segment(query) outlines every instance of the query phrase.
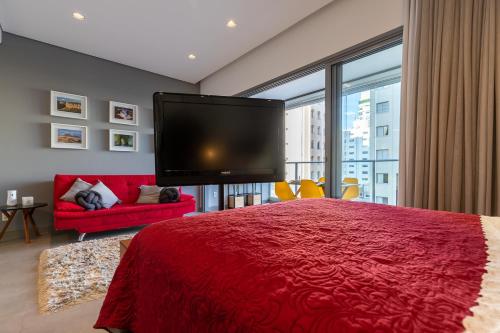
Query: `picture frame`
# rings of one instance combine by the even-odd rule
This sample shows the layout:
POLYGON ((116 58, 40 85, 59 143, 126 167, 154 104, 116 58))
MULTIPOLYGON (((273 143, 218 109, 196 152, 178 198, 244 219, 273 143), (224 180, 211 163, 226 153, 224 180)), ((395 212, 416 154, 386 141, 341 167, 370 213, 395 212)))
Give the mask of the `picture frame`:
POLYGON ((109 101, 109 119, 110 123, 123 124, 123 125, 138 126, 139 124, 139 114, 138 109, 140 108, 136 105, 118 102, 114 101, 109 101))
POLYGON ((74 125, 51 123, 51 148, 76 149, 80 149, 84 150, 88 149, 88 130, 87 126, 74 125))
POLYGON ((139 133, 136 131, 119 130, 113 129, 109 129, 109 147, 110 151, 129 152, 139 152, 139 133))
POLYGON ((60 117, 70 118, 86 120, 87 118, 87 97, 83 96, 60 92, 51 90, 51 98, 50 115, 60 117))

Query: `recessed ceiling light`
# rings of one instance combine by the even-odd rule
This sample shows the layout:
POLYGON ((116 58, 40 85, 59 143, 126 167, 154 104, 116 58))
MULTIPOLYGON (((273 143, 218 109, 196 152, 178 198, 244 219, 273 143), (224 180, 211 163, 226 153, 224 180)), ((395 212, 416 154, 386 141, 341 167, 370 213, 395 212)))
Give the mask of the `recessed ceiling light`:
POLYGON ((82 14, 78 12, 73 12, 73 18, 74 18, 81 21, 85 19, 85 16, 82 14))
POLYGON ((196 59, 196 55, 192 54, 189 54, 188 57, 190 60, 195 60, 196 59))
POLYGON ((231 28, 235 28, 237 25, 235 21, 231 19, 231 20, 228 21, 226 25, 227 27, 231 28))

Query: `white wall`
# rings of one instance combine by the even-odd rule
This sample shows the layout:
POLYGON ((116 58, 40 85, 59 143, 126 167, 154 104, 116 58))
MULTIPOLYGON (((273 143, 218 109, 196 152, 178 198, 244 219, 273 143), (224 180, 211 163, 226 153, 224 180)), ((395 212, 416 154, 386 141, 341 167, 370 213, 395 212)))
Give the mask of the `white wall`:
POLYGON ((233 95, 306 65, 331 55, 402 25, 402 0, 336 0, 287 30, 201 81, 201 94, 233 95))
POLYGON ((1 24, 4 30, 5 28, 5 19, 4 12, 5 14, 4 10, 3 5, 0 1, 0 26, 1 24))

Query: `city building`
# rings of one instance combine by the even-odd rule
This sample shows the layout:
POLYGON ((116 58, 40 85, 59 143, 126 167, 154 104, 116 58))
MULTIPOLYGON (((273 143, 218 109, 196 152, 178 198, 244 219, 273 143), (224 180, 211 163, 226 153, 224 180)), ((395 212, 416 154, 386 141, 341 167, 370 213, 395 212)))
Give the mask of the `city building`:
POLYGON ((286 177, 287 180, 298 179, 312 179, 317 180, 324 176, 325 170, 324 166, 325 146, 325 102, 321 100, 309 104, 298 106, 294 105, 291 107, 287 106, 285 117, 285 143, 286 177))
POLYGON ((385 79, 377 78, 379 84, 375 86, 367 86, 367 79, 362 79, 347 85, 349 89, 344 90, 343 98, 342 171, 342 178, 356 178, 360 185, 360 193, 359 200, 396 205, 397 199, 399 144, 400 101, 400 68, 384 73, 385 79))

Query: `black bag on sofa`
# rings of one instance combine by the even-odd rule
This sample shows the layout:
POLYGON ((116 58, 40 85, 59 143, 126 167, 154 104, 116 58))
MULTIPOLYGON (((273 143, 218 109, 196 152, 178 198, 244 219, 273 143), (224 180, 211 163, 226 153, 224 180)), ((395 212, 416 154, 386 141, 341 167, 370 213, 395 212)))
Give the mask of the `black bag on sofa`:
POLYGON ((164 187, 160 192, 159 202, 162 203, 169 203, 178 202, 180 199, 180 193, 178 189, 174 187, 164 187))

